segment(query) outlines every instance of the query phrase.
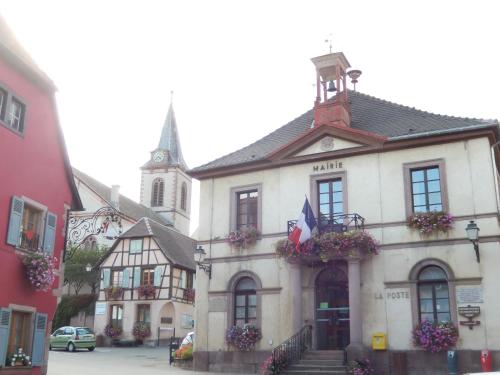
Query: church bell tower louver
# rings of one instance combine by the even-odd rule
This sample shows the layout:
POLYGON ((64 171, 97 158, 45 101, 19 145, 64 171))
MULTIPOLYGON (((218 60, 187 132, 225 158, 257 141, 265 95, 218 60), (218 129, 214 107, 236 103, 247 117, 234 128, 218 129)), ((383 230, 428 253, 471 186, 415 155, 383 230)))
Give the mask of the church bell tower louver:
POLYGON ((150 160, 141 167, 142 174, 141 179, 141 204, 150 208, 167 219, 182 234, 189 236, 190 216, 191 192, 192 182, 191 177, 186 174, 187 166, 183 158, 173 105, 171 101, 162 130, 160 140, 157 148, 151 152, 150 160))

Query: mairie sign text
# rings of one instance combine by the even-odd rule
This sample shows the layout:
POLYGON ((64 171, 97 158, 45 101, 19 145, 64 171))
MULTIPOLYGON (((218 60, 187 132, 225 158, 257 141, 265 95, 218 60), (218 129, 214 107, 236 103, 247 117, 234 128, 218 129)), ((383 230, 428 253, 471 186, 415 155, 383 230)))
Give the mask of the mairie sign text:
POLYGON ((332 170, 338 169, 342 169, 343 167, 343 162, 339 161, 330 161, 321 164, 317 164, 312 166, 312 168, 314 172, 332 170))

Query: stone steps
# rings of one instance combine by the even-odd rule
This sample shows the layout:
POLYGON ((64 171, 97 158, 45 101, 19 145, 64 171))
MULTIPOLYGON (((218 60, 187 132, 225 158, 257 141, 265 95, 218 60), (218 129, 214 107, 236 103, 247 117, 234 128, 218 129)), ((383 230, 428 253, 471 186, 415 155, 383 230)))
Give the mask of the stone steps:
POLYGON ((344 363, 344 351, 328 351, 324 350, 322 351, 309 351, 304 354, 302 359, 297 363, 289 366, 282 374, 308 375, 311 374, 349 375, 350 373, 344 363))

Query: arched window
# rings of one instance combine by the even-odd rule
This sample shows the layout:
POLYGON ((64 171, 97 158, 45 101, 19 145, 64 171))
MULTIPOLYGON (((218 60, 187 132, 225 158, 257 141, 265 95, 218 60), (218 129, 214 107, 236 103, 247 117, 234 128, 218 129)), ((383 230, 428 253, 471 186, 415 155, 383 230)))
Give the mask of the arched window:
POLYGON ((448 282, 446 273, 442 268, 434 265, 429 265, 422 269, 418 275, 418 294, 419 316, 419 321, 428 320, 434 322, 451 321, 451 314, 448 282))
POLYGON ((164 183, 163 179, 159 178, 157 178, 153 180, 152 189, 151 202, 151 206, 154 207, 163 206, 164 188, 164 183))
POLYGON ((241 327, 245 324, 257 325, 257 304, 256 285, 253 279, 249 277, 242 277, 237 284, 234 293, 234 325, 241 326, 241 327))
POLYGON ((181 188, 181 199, 180 206, 182 210, 186 210, 187 200, 187 186, 185 182, 183 182, 181 188))

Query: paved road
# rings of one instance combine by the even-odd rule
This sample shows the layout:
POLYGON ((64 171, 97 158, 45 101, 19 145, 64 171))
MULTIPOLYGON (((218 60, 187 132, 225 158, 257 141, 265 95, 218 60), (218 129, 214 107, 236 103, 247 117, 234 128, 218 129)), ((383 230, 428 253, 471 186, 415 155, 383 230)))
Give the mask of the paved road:
POLYGON ((152 375, 174 375, 207 374, 207 373, 184 370, 168 365, 168 348, 140 348, 96 348, 94 352, 80 351, 74 353, 70 352, 55 350, 49 352, 48 375, 139 375, 143 374, 152 375))

